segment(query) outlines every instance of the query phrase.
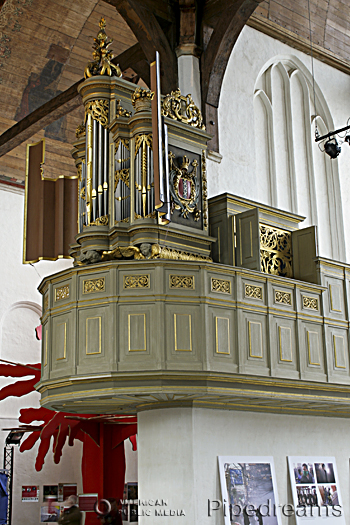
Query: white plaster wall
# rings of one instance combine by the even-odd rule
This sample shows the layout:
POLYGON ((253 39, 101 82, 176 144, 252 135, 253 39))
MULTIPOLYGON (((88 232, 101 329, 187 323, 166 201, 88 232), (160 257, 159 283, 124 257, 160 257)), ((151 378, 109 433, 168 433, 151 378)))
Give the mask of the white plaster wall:
MULTIPOLYGON (((229 192, 256 201, 266 201, 268 192, 261 188, 261 179, 259 175, 267 162, 259 148, 259 137, 255 137, 254 106, 253 97, 256 82, 265 65, 275 57, 297 57, 310 72, 311 68, 311 60, 309 56, 249 27, 245 27, 240 35, 229 60, 223 83, 219 106, 219 128, 220 152, 223 157, 220 164, 208 160, 208 191, 209 197, 225 192, 229 192)), ((334 123, 337 128, 345 126, 350 113, 350 77, 343 73, 315 59, 315 75, 316 81, 328 105, 334 123)), ((350 208, 347 203, 350 196, 350 182, 348 174, 350 169, 350 149, 346 143, 338 160, 339 169, 341 197, 336 196, 336 206, 342 206, 344 224, 347 225, 350 219, 350 208)), ((335 211, 325 209, 320 204, 318 212, 318 220, 327 224, 329 214, 335 211)), ((346 261, 350 261, 350 238, 346 240, 346 261)), ((286 174, 276 172, 277 184, 284 180, 286 174)), ((318 169, 316 165, 315 172, 316 178, 315 185, 324 184, 323 180, 318 180, 318 169)), ((279 151, 279 159, 283 159, 286 151, 279 151)), ((288 192, 286 188, 285 208, 288 206, 288 192)), ((297 165, 296 179, 301 172, 297 165)), ((320 255, 327 255, 327 246, 320 255)), ((278 118, 274 125, 279 125, 278 118)), ((319 152, 320 158, 325 154, 319 152)), ((281 162, 277 165, 282 166, 281 162)))
MULTIPOLYGON (((140 413, 138 421, 139 443, 139 498, 144 499, 164 498, 169 500, 169 509, 185 509, 186 517, 156 517, 158 525, 177 523, 184 525, 224 525, 222 512, 214 512, 212 517, 208 517, 208 500, 222 499, 220 486, 217 456, 273 456, 275 467, 279 504, 293 503, 287 463, 287 455, 300 456, 335 456, 337 465, 340 489, 343 500, 346 523, 350 521, 349 482, 349 459, 350 447, 348 438, 350 430, 350 421, 346 419, 322 417, 265 414, 251 412, 189 408, 175 408, 149 411, 140 413)), ((282 525, 295 525, 295 517, 282 517, 282 525)), ((140 517, 140 525, 150 525, 154 522, 151 517, 140 517)))
MULTIPOLYGON (((0 242, 2 256, 0 262, 1 288, 0 299, 0 358, 19 363, 36 363, 41 361, 41 351, 40 342, 35 339, 35 327, 39 325, 42 305, 41 296, 37 289, 43 277, 63 269, 72 264, 70 260, 61 260, 54 262, 38 262, 34 266, 22 264, 23 250, 23 231, 24 193, 0 184, 0 217, 1 231, 0 242)), ((23 523, 40 524, 40 508, 43 504, 43 485, 63 483, 78 483, 78 492, 82 492, 81 466, 82 444, 78 442, 74 447, 65 446, 60 463, 56 466, 53 462, 51 447, 48 453, 42 471, 38 473, 34 467, 38 444, 32 450, 20 453, 17 446, 14 451, 13 524, 18 525, 23 523), (39 503, 29 502, 21 503, 21 485, 40 485, 39 503)), ((2 432, 1 429, 18 426, 19 410, 26 407, 39 407, 40 396, 36 391, 26 396, 19 398, 12 397, 0 402, 0 461, 2 467, 4 442, 8 432, 2 432)), ((17 380, 0 378, 0 388, 17 380)))
MULTIPOLYGON (((68 259, 55 261, 41 261, 32 266, 28 264, 22 264, 23 252, 23 233, 24 195, 22 191, 14 190, 0 183, 0 224, 2 225, 0 239, 2 255, 0 262, 1 288, 0 299, 0 358, 19 363, 36 363, 41 361, 41 343, 35 339, 35 327, 39 325, 42 306, 42 297, 37 288, 44 277, 64 269, 72 265, 72 261, 68 259)), ((78 483, 78 493, 82 493, 81 459, 82 455, 82 444, 78 440, 72 448, 66 444, 59 465, 54 465, 51 447, 47 454, 44 466, 41 472, 36 472, 34 466, 38 448, 38 443, 32 450, 21 453, 15 448, 15 469, 13 495, 13 525, 21 525, 26 522, 32 525, 40 523, 40 508, 43 504, 43 485, 54 485, 60 483, 78 483), (21 485, 40 485, 39 503, 21 501, 21 485)), ((20 398, 9 398, 0 402, 0 465, 2 467, 4 442, 8 432, 1 432, 2 428, 17 427, 20 408, 39 407, 40 396, 37 391, 20 398)), ((131 443, 128 439, 125 443, 126 455, 126 482, 137 482, 137 452, 132 451, 131 443)), ((0 378, 0 388, 15 381, 13 378, 0 378)))

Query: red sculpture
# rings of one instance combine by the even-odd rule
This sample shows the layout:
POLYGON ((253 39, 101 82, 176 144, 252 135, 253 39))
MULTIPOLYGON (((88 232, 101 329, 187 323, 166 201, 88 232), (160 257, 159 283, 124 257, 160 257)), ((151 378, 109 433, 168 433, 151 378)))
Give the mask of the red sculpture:
MULTIPOLYGON (((52 441, 52 448, 55 464, 59 463, 63 448, 68 439, 68 446, 73 446, 75 438, 83 442, 82 472, 84 493, 98 493, 99 499, 113 497, 120 500, 123 496, 125 471, 124 441, 129 437, 135 451, 136 449, 137 417, 129 415, 100 415, 82 414, 78 415, 61 412, 55 412, 42 407, 21 409, 19 421, 30 435, 22 442, 20 448, 21 452, 31 449, 39 439, 40 441, 35 467, 37 471, 41 470, 52 441), (43 422, 31 426, 35 422, 43 422)), ((0 401, 10 396, 21 397, 35 390, 34 385, 39 381, 41 373, 41 363, 31 365, 13 364, 0 364, 0 375, 7 377, 21 378, 34 376, 28 379, 17 381, 0 389, 0 401)), ((87 513, 85 523, 87 525, 98 523, 95 513, 87 513)))

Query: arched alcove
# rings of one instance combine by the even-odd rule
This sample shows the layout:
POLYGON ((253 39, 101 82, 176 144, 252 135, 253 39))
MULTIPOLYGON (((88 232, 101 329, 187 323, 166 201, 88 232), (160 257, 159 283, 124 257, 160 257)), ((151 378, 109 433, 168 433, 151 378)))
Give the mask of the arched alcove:
POLYGON ((34 363, 40 361, 40 347, 41 343, 36 339, 35 332, 35 327, 40 324, 41 308, 37 303, 26 301, 23 301, 12 304, 2 317, 0 326, 1 330, 1 358, 6 360, 23 363, 34 363))
POLYGON ((324 96, 316 82, 314 95, 313 90, 313 81, 310 72, 298 58, 291 56, 277 56, 267 62, 261 70, 256 81, 254 92, 255 132, 257 176, 269 190, 262 193, 262 197, 267 204, 299 214, 306 217, 303 226, 316 225, 318 230, 319 255, 337 260, 345 260, 345 246, 338 166, 338 160, 332 160, 320 150, 314 141, 314 129, 312 125, 316 117, 320 133, 325 133, 334 128, 332 117, 324 96))

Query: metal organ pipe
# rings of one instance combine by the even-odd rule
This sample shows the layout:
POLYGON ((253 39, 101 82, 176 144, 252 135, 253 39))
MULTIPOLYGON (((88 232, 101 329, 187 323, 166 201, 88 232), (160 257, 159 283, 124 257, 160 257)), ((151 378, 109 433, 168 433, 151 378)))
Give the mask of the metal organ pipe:
POLYGON ((98 141, 98 145, 97 156, 98 154, 97 165, 98 168, 97 173, 97 184, 98 202, 98 206, 97 217, 104 216, 102 207, 103 197, 103 172, 104 158, 103 160, 104 152, 103 141, 104 129, 100 123, 97 124, 98 141))
POLYGON ((104 136, 104 153, 103 176, 103 215, 108 215, 109 212, 108 207, 108 162, 109 140, 108 131, 105 127, 103 130, 104 136))
POLYGON ((93 158, 92 181, 92 190, 91 194, 92 198, 92 221, 95 221, 97 216, 97 204, 96 199, 97 193, 96 189, 97 185, 97 176, 98 164, 97 166, 98 158, 98 129, 97 131, 98 122, 95 120, 93 120, 93 158))

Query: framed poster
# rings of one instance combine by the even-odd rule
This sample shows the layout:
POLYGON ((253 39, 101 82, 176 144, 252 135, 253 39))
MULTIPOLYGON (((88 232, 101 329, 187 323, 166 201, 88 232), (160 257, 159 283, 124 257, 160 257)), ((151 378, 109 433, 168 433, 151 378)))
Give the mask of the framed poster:
POLYGON ((335 458, 330 457, 288 456, 289 470, 297 525, 301 525, 307 522, 311 525, 345 525, 345 518, 342 511, 342 502, 335 458))
POLYGON ((218 457, 220 479, 222 495, 222 501, 227 503, 223 505, 224 521, 225 525, 245 525, 248 523, 272 525, 281 525, 281 518, 277 492, 273 457, 225 456, 218 457))
POLYGON ((58 522, 58 521, 60 514, 60 506, 58 505, 53 505, 49 506, 47 505, 43 505, 45 506, 41 506, 41 508, 40 519, 41 523, 52 522, 58 522))
POLYGON ((52 485, 44 485, 43 488, 43 501, 53 500, 57 501, 58 495, 58 485, 50 486, 52 485))
POLYGON ((39 500, 39 486, 22 486, 22 502, 38 502, 39 500))
POLYGON ((66 501, 69 496, 73 495, 77 496, 77 484, 70 483, 59 483, 58 486, 58 499, 57 501, 61 502, 66 501))

